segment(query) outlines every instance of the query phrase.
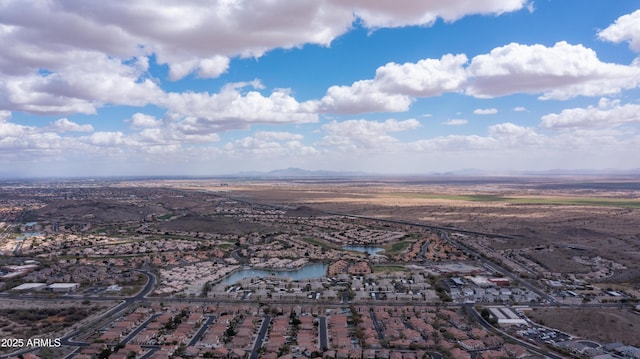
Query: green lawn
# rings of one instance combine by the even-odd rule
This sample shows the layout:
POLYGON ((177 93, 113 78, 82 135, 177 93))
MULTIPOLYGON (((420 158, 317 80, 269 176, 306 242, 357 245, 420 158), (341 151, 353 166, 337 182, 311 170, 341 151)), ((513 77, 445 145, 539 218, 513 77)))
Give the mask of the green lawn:
POLYGON ((309 237, 304 237, 306 238, 302 238, 302 240, 310 244, 320 246, 318 247, 329 249, 339 249, 338 247, 326 241, 317 238, 309 237))
POLYGON ((156 217, 157 220, 167 220, 174 216, 173 215, 172 213, 169 213, 156 217))
POLYGON ((414 242, 410 241, 401 241, 403 242, 398 242, 394 243, 389 247, 385 247, 385 254, 393 254, 401 252, 404 250, 414 242))

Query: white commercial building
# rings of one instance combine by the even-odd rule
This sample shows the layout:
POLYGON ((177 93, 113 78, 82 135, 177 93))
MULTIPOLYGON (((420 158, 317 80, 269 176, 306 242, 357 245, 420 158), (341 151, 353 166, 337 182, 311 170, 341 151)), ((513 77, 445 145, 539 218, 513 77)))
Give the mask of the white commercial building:
POLYGON ((55 283, 48 286, 49 289, 55 292, 72 292, 78 289, 80 285, 77 283, 55 283))
POLYGON ((522 324, 526 324, 526 319, 522 318, 509 308, 505 307, 489 307, 488 309, 493 316, 497 318, 499 324, 506 324, 513 325, 522 324))
POLYGON ((43 289, 47 287, 46 283, 25 283, 18 286, 11 289, 11 290, 16 291, 38 291, 43 289))

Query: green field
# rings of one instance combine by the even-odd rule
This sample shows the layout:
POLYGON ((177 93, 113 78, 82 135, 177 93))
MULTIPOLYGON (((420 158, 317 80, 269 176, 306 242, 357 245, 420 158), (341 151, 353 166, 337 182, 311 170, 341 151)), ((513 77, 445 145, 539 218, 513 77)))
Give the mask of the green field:
POLYGON ((632 208, 640 208, 640 200, 603 197, 565 197, 561 196, 553 197, 508 197, 488 194, 466 195, 431 194, 409 193, 396 193, 395 195, 400 197, 409 198, 436 199, 458 201, 481 202, 493 202, 528 205, 531 204, 536 205, 561 205, 584 206, 602 206, 632 208))
POLYGON ((163 221, 166 220, 170 219, 173 215, 172 213, 167 213, 167 214, 160 216, 159 216, 155 219, 163 221))
POLYGON ((401 252, 404 250, 414 242, 411 241, 404 241, 400 242, 396 242, 389 246, 385 246, 385 254, 393 254, 401 252))

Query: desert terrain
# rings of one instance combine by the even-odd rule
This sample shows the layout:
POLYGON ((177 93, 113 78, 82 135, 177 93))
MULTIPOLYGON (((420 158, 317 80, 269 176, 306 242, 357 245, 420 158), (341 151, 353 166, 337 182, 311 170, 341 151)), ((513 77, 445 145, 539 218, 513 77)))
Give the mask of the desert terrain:
POLYGON ((290 182, 239 184, 228 188, 235 196, 240 195, 252 200, 295 207, 305 205, 319 210, 380 218, 393 219, 509 236, 509 240, 492 240, 491 247, 498 249, 539 248, 548 247, 553 251, 544 251, 544 255, 533 254, 551 271, 571 273, 581 269, 580 265, 568 263, 572 257, 582 255, 586 252, 618 261, 629 268, 614 280, 640 282, 640 229, 640 183, 632 180, 559 179, 469 179, 452 181, 376 181, 323 183, 319 181, 294 181, 290 182))

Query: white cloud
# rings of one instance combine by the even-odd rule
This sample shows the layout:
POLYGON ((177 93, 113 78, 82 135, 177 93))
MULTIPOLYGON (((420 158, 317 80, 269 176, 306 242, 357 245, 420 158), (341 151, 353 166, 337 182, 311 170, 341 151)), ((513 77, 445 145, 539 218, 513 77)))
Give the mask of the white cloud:
POLYGON ((192 129, 179 123, 172 123, 167 126, 162 128, 146 128, 138 133, 131 136, 136 146, 166 146, 164 145, 177 146, 175 149, 179 149, 179 146, 189 144, 203 144, 217 142, 221 139, 218 134, 214 132, 200 132, 192 129))
POLYGON ((462 88, 466 80, 466 74, 463 66, 467 61, 466 55, 455 55, 447 54, 438 59, 424 59, 414 63, 408 63, 402 64, 390 63, 378 68, 374 79, 357 81, 350 86, 333 86, 328 89, 319 106, 320 110, 324 112, 343 113, 387 112, 394 112, 407 111, 415 97, 425 97, 436 96, 446 92, 455 92, 462 88))
POLYGON ((31 68, 55 69, 56 58, 74 49, 82 51, 97 51, 122 58, 128 58, 142 54, 155 54, 158 63, 168 65, 174 79, 192 72, 204 77, 216 76, 225 70, 230 56, 259 56, 272 48, 289 48, 309 43, 327 45, 336 37, 348 30, 353 20, 353 14, 328 2, 317 3, 313 2, 295 3, 265 0, 208 2, 176 1, 160 4, 147 0, 123 3, 115 2, 93 2, 78 4, 55 0, 47 2, 4 1, 0 7, 10 30, 0 32, 4 44, 11 46, 17 45, 13 54, 0 55, 0 63, 10 63, 16 72, 31 68), (37 58, 33 53, 40 53, 43 57, 37 58))
POLYGON ((298 141, 302 140, 305 136, 288 132, 276 131, 259 131, 254 134, 254 138, 267 141, 292 141, 290 140, 298 141))
POLYGON ((121 132, 117 131, 113 132, 109 131, 102 131, 100 132, 96 132, 90 135, 79 138, 79 141, 88 144, 101 147, 109 147, 113 148, 122 146, 127 144, 127 139, 125 135, 121 132))
POLYGON ((158 127, 162 125, 162 120, 157 119, 153 116, 141 113, 135 113, 131 118, 124 121, 130 123, 131 127, 135 129, 154 128, 158 127))
POLYGON ((616 43, 624 42, 624 41, 628 42, 631 49, 636 52, 640 52, 640 10, 633 11, 633 13, 621 16, 612 24, 603 30, 598 32, 598 36, 600 39, 616 43))
POLYGON ((515 43, 493 49, 489 54, 479 55, 473 58, 468 68, 469 76, 473 77, 466 91, 470 95, 483 98, 488 98, 518 93, 543 94, 540 99, 554 99, 563 100, 579 96, 599 96, 619 93, 623 89, 636 88, 640 83, 640 68, 636 67, 601 62, 594 51, 581 45, 571 45, 565 42, 558 42, 552 48, 541 45, 523 45, 515 43))
POLYGON ((154 102, 162 98, 164 93, 151 79, 146 78, 143 69, 145 60, 134 59, 133 64, 124 62, 98 53, 79 52, 70 54, 69 64, 59 66, 58 72, 42 75, 35 73, 20 76, 0 75, 0 108, 43 114, 70 114, 77 113, 94 114, 98 108, 106 104, 141 106, 154 102))
POLYGON ((94 130, 93 126, 89 124, 81 125, 69 120, 66 118, 62 118, 53 122, 49 127, 50 130, 56 132, 91 132, 94 130))
POLYGON ((341 122, 333 121, 321 127, 329 134, 321 140, 321 145, 342 151, 354 150, 363 148, 378 151, 383 151, 392 147, 398 140, 388 134, 391 132, 400 132, 415 129, 421 126, 417 120, 413 119, 398 121, 394 119, 389 119, 382 122, 360 119, 362 120, 350 120, 341 122))
POLYGON ((166 107, 170 113, 186 117, 182 124, 189 127, 194 131, 216 132, 230 129, 245 128, 254 123, 284 124, 297 123, 309 123, 318 121, 318 116, 315 112, 315 106, 309 103, 300 103, 290 95, 288 90, 276 90, 267 97, 256 91, 249 91, 245 94, 241 93, 238 84, 229 84, 216 94, 186 92, 188 93, 172 93, 168 94, 162 105, 166 107))
POLYGON ((557 129, 569 128, 573 129, 580 128, 584 129, 595 128, 608 128, 630 123, 640 123, 640 105, 634 104, 630 104, 620 105, 619 101, 613 101, 601 99, 597 107, 591 106, 584 108, 578 108, 566 109, 557 114, 550 114, 546 115, 541 118, 541 125, 546 128, 557 129))
POLYGON ((468 152, 481 151, 497 155, 501 154, 505 151, 513 152, 528 151, 532 149, 542 149, 549 139, 544 136, 537 133, 531 128, 521 126, 510 123, 502 123, 488 127, 488 136, 470 135, 455 135, 443 136, 411 142, 406 144, 406 150, 443 155, 458 152, 468 152))
POLYGON ((348 31, 358 16, 368 28, 392 27, 414 25, 431 25, 439 16, 449 22, 471 14, 499 14, 519 10, 526 5, 526 0, 455 0, 444 2, 418 2, 411 0, 390 3, 382 1, 342 0, 292 2, 281 0, 245 0, 202 2, 173 0, 159 4, 150 0, 140 0, 133 2, 73 2, 54 0, 45 2, 9 0, 0 3, 0 43, 10 51, 0 52, 0 72, 22 74, 42 68, 55 72, 72 51, 99 52, 122 59, 153 54, 159 64, 168 64, 171 79, 179 79, 193 72, 202 77, 216 77, 227 69, 230 56, 259 57, 271 49, 300 47, 305 44, 329 45, 334 39, 348 31))
POLYGON ((201 59, 196 58, 179 62, 172 63, 169 69, 169 78, 175 81, 183 78, 191 73, 196 72, 198 77, 203 78, 214 78, 219 77, 222 73, 226 72, 229 66, 229 58, 227 57, 217 55, 211 58, 201 59))
POLYGON ((317 105, 320 112, 351 114, 373 112, 398 112, 407 111, 413 101, 411 97, 401 94, 397 94, 387 93, 381 90, 375 82, 370 80, 363 80, 354 83, 350 86, 333 86, 328 89, 326 94, 317 105))
POLYGON ((222 56, 218 55, 210 58, 201 59, 199 63, 198 70, 198 77, 205 78, 215 78, 219 76, 227 70, 229 66, 229 58, 222 56))
POLYGON ((319 153, 314 147, 305 145, 301 142, 304 138, 302 135, 286 132, 259 131, 253 135, 226 144, 223 148, 225 154, 233 158, 243 157, 248 155, 254 158, 288 158, 297 160, 304 157, 315 155, 319 153))
POLYGON ((371 28, 388 27, 395 27, 413 25, 431 25, 438 17, 450 22, 471 14, 499 14, 519 10, 527 5, 528 0, 487 0, 465 1, 456 0, 452 1, 425 1, 405 0, 393 1, 347 0, 334 0, 334 2, 344 7, 351 6, 355 14, 362 19, 366 26, 371 28))
MULTIPOLYGON (((424 59, 414 63, 389 63, 377 69, 374 79, 358 81, 348 86, 331 86, 322 100, 299 103, 287 91, 275 90, 268 98, 255 91, 243 94, 228 107, 221 105, 228 94, 188 93, 165 94, 147 72, 150 58, 169 67, 169 79, 176 80, 192 74, 205 78, 217 77, 229 69, 230 59, 237 56, 257 57, 274 48, 290 48, 310 44, 328 45, 338 36, 350 30, 355 18, 361 18, 365 27, 374 28, 432 24, 436 18, 453 21, 470 14, 500 14, 530 7, 531 3, 525 0, 458 0, 431 2, 404 0, 397 2, 354 0, 292 3, 280 0, 243 0, 203 3, 188 1, 173 1, 159 5, 147 0, 126 3, 108 2, 71 3, 62 1, 32 2, 9 0, 0 4, 0 44, 6 51, 0 51, 0 109, 46 114, 96 113, 104 105, 145 106, 152 103, 184 116, 196 127, 215 121, 218 128, 245 128, 250 123, 297 123, 318 121, 316 112, 333 113, 395 112, 408 110, 415 98, 465 90, 469 73, 465 70, 466 56, 447 54, 438 59, 424 59), (183 106, 185 102, 195 104, 195 110, 183 106)), ((516 92, 544 92, 543 98, 566 98, 581 94, 590 96, 616 93, 621 89, 637 87, 637 73, 624 66, 597 62, 597 71, 588 71, 557 86, 557 74, 529 73, 525 70, 511 72, 509 82, 475 69, 470 73, 479 76, 467 93, 484 97, 516 92), (503 90, 498 83, 521 83, 503 90), (521 78, 534 83, 522 86, 521 78)), ((566 60, 581 54, 577 51, 562 54, 566 60)), ((470 68, 479 67, 480 57, 476 57, 470 68)))
POLYGON ((64 151, 65 155, 82 149, 77 144, 73 137, 63 137, 56 133, 50 128, 40 128, 33 126, 26 126, 17 124, 7 121, 0 121, 0 147, 3 151, 0 152, 0 161, 8 156, 14 159, 16 165, 23 162, 28 163, 34 159, 42 159, 54 155, 59 155, 64 151))
POLYGON ((0 123, 8 120, 11 118, 12 114, 10 111, 2 110, 0 110, 0 123))
POLYGON ((466 136, 460 135, 451 135, 416 141, 407 144, 407 148, 412 152, 431 154, 437 154, 437 155, 450 153, 472 151, 484 151, 495 150, 501 145, 496 139, 489 137, 484 137, 476 135, 470 135, 466 136))
POLYGON ((535 8, 534 3, 533 1, 529 1, 525 6, 529 13, 533 13, 535 12, 535 8))
MULTIPOLYGON (((424 59, 414 63, 397 64, 389 63, 378 68, 374 78, 355 82, 349 86, 331 86, 320 102, 314 102, 320 112, 335 113, 399 112, 408 110, 416 98, 437 96, 444 93, 461 92, 480 98, 489 98, 519 93, 541 94, 540 99, 566 100, 578 96, 598 96, 615 94, 640 86, 640 67, 601 62, 594 51, 581 45, 572 45, 565 42, 558 42, 554 46, 511 44, 493 49, 490 53, 476 56, 466 68, 467 58, 464 54, 455 55, 447 54, 438 59, 424 59)), ((496 114, 498 109, 475 109, 474 114, 496 114)))
POLYGON ((390 93, 397 93, 417 97, 425 97, 436 96, 446 92, 452 92, 457 91, 462 88, 466 80, 466 74, 463 66, 467 62, 467 58, 464 54, 455 55, 447 54, 438 59, 425 59, 421 60, 416 63, 407 63, 403 64, 389 63, 384 66, 377 69, 374 81, 381 88, 383 92, 390 93))
POLYGON ((0 140, 6 140, 10 138, 19 138, 25 136, 31 132, 33 132, 35 128, 29 126, 25 126, 16 124, 6 121, 2 121, 0 124, 0 140))
POLYGON ((528 110, 524 107, 522 106, 518 106, 513 109, 514 112, 524 112, 528 110))
POLYGON ((479 115, 490 115, 498 113, 498 110, 494 108, 489 108, 487 109, 477 109, 473 111, 474 114, 479 115))
POLYGON ((468 124, 468 121, 464 119, 450 119, 446 121, 441 124, 452 126, 459 126, 468 124))
POLYGON ((544 136, 537 133, 531 128, 521 126, 511 123, 501 123, 489 127, 489 133, 490 137, 498 139, 502 145, 513 146, 517 147, 520 146, 542 146, 545 142, 544 136))

